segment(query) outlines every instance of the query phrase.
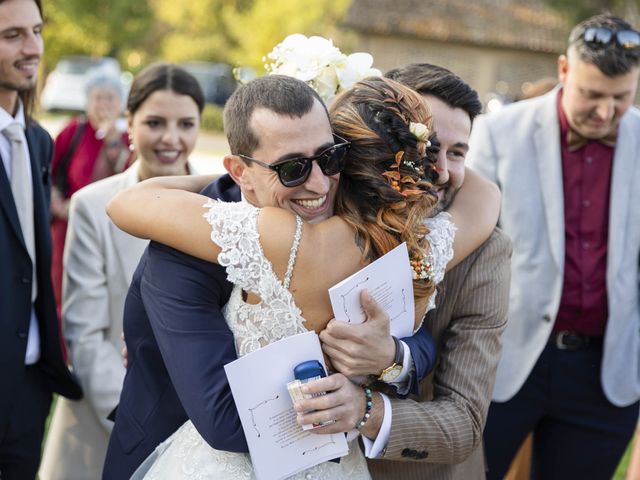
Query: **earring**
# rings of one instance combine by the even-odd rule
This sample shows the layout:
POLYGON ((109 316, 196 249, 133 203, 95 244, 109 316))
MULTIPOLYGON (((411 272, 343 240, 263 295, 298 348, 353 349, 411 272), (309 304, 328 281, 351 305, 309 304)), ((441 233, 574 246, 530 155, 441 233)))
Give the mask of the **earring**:
POLYGON ((133 137, 130 133, 128 136, 128 144, 129 142, 128 148, 130 152, 134 152, 135 148, 133 141, 133 137))

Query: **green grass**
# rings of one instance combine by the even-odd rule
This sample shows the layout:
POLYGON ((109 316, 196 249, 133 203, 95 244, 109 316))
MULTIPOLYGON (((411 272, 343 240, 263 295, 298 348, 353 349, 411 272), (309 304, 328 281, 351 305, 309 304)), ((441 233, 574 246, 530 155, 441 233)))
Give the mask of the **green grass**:
POLYGON ((629 445, 619 465, 613 478, 613 480, 625 480, 625 476, 629 463, 632 450, 633 440, 629 445))
POLYGON ((46 440, 48 431, 53 414, 55 410, 56 403, 58 398, 58 394, 54 394, 53 399, 51 405, 50 411, 45 424, 45 430, 43 438, 42 447, 43 449, 46 440))

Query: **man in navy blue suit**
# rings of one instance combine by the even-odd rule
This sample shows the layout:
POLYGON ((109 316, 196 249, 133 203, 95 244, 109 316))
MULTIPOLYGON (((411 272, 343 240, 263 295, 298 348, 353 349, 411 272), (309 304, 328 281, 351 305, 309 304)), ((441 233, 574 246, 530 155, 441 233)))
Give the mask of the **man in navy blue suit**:
MULTIPOLYGON (((205 440, 215 449, 247 452, 248 448, 222 365, 237 359, 233 336, 220 312, 232 289, 221 266, 196 259, 165 246, 151 242, 134 275, 125 306, 124 327, 128 350, 128 368, 105 463, 103 479, 128 478, 153 449, 189 418, 205 440)), ((232 152, 244 152, 243 156, 229 154, 223 160, 228 173, 204 189, 207 196, 228 201, 244 200, 259 206, 277 206, 293 211, 307 221, 321 221, 331 216, 339 175, 324 175, 325 159, 319 159, 337 141, 332 134, 327 111, 316 92, 303 82, 289 77, 270 75, 256 80, 240 88, 227 103, 225 110, 225 130, 232 152), (309 172, 300 176, 302 183, 293 187, 284 186, 276 171, 264 166, 300 157, 314 157, 309 172)), ((389 335, 387 317, 370 319, 369 357, 350 365, 350 373, 371 373, 388 382, 402 379, 398 394, 417 388, 416 379, 424 377, 435 355, 429 335, 424 328, 419 335, 399 341, 389 335)), ((364 402, 345 402, 351 389, 360 389, 340 375, 332 398, 343 415, 339 425, 350 431, 364 413, 364 402)))
POLYGON ((29 117, 33 105, 39 60, 43 52, 42 31, 42 10, 40 0, 0 0, 0 122, 0 287, 0 476, 3 480, 35 478, 40 460, 41 443, 53 393, 57 392, 72 399, 79 399, 82 395, 80 387, 65 365, 50 276, 51 242, 49 234, 50 168, 53 146, 50 136, 29 117))

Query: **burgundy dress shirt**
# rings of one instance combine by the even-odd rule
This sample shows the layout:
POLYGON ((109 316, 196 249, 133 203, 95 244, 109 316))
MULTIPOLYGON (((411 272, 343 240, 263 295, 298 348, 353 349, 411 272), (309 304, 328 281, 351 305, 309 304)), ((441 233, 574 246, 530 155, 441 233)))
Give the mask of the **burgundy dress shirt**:
POLYGON ((603 336, 608 316, 608 303, 606 287, 606 276, 611 179, 614 148, 592 140, 574 151, 570 151, 567 146, 567 137, 570 127, 561 105, 562 91, 559 91, 557 105, 560 124, 560 134, 562 165, 565 226, 565 262, 562 294, 558 313, 554 326, 554 332, 566 330, 590 336, 603 336))

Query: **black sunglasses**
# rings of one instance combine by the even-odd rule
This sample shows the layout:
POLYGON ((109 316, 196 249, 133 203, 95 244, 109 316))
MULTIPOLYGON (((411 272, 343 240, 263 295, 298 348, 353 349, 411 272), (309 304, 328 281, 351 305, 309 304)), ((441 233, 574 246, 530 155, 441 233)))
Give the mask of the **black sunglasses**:
POLYGON ((615 30, 605 27, 590 27, 585 29, 581 36, 585 43, 591 46, 598 46, 603 47, 609 44, 615 39, 617 45, 626 50, 638 48, 640 45, 640 33, 634 30, 615 30))
POLYGON ((296 187, 306 182, 312 170, 312 161, 317 161, 322 173, 327 176, 335 175, 339 173, 344 169, 346 154, 351 143, 334 134, 334 138, 337 142, 320 153, 313 156, 288 159, 273 164, 269 164, 241 154, 237 154, 237 156, 261 166, 272 170, 276 172, 281 183, 286 187, 296 187))

